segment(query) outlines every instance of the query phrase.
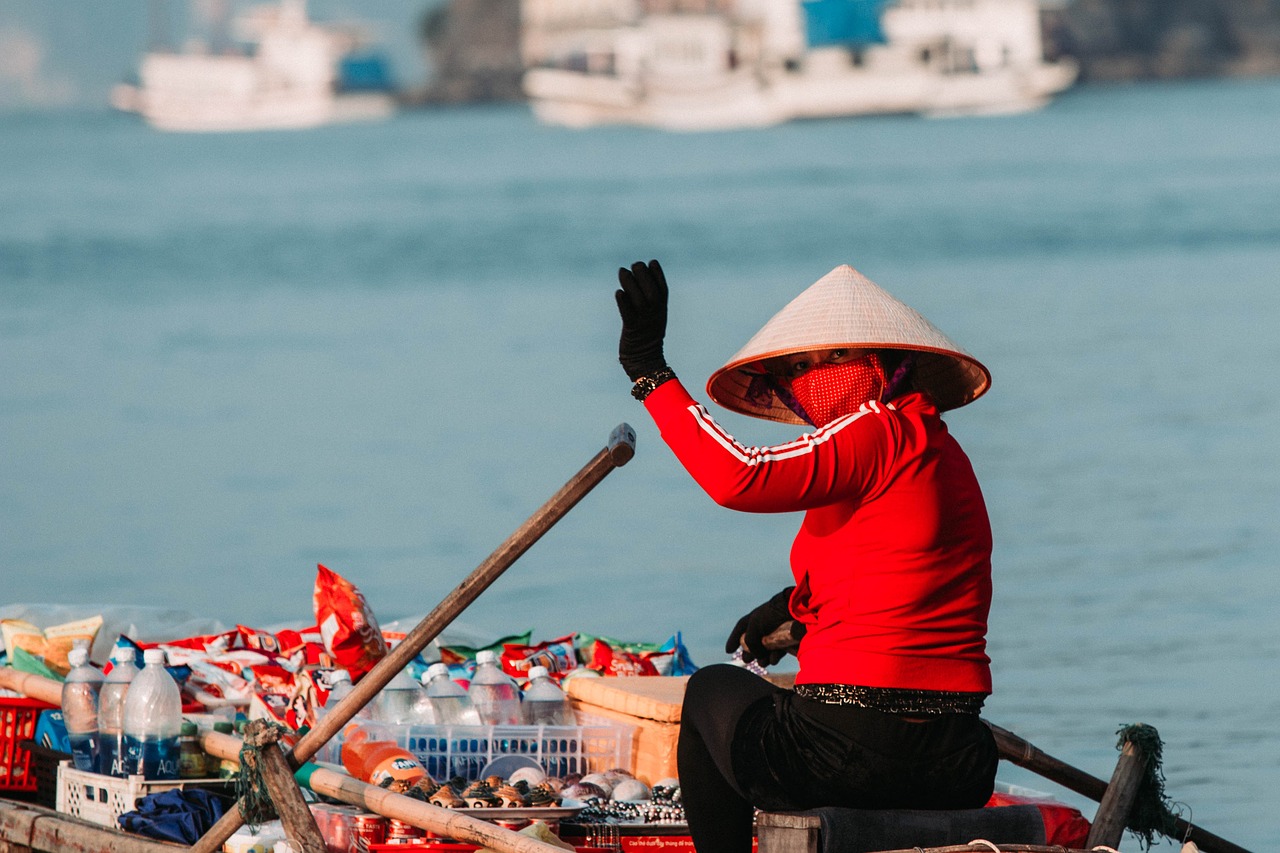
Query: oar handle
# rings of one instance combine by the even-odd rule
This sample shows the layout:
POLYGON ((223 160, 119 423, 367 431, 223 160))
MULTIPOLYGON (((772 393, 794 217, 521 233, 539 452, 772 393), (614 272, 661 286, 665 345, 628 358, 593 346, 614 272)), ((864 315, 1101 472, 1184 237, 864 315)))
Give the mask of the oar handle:
POLYGON ((792 636, 793 620, 789 620, 764 637, 762 641, 764 646, 768 649, 789 651, 799 647, 799 641, 792 636))

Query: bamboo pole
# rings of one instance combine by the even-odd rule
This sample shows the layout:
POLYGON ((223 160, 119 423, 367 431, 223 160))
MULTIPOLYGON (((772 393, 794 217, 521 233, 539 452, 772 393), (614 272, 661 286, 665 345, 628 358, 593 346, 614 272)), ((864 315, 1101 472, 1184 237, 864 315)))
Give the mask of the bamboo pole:
MULTIPOLYGON (((409 824, 458 841, 516 853, 549 853, 564 850, 471 816, 460 810, 445 809, 362 782, 345 773, 308 763, 296 775, 304 784, 315 792, 409 824)), ((201 736, 201 745, 210 755, 237 761, 242 741, 236 736, 211 732, 201 736)))
POLYGON ((61 704, 61 682, 42 676, 21 672, 8 667, 0 667, 0 687, 15 691, 29 698, 43 701, 56 706, 61 704))
MULTIPOLYGON (((318 722, 316 727, 301 738, 289 755, 290 766, 295 769, 308 760, 343 727, 420 652, 530 547, 614 469, 627 463, 634 456, 635 432, 624 422, 613 430, 605 447, 512 534, 371 670, 363 676, 353 690, 318 722)), ((228 811, 194 846, 195 853, 216 853, 243 821, 237 808, 228 811)))

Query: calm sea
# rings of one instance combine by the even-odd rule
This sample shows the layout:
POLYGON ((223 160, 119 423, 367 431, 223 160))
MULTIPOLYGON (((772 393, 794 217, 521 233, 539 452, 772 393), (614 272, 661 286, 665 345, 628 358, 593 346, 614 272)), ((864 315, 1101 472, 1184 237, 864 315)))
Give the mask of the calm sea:
MULTIPOLYGON (((989 635, 997 687, 987 715, 1056 756, 1108 778, 1117 727, 1143 720, 1163 735, 1168 791, 1205 827, 1254 850, 1280 850, 1279 550, 1280 342, 1280 80, 1082 89, 1029 116, 943 120, 895 118, 805 123, 761 131, 678 136, 625 128, 578 132, 538 126, 522 107, 418 112, 381 124, 292 133, 204 136, 160 135, 125 117, 103 114, 0 117, 0 603, 150 604, 255 626, 309 618, 316 563, 323 562, 359 585, 383 622, 424 615, 600 448, 619 421, 637 427, 638 457, 595 490, 479 600, 461 621, 491 635, 532 628, 540 640, 576 631, 657 642, 681 630, 698 664, 723 660, 722 637, 739 615, 784 585, 796 516, 746 516, 718 508, 697 490, 661 443, 616 363, 615 268, 636 259, 661 258, 673 287, 668 358, 695 389, 781 305, 834 266, 847 261, 928 316, 992 368, 995 387, 982 401, 947 417, 983 481, 995 530, 997 590, 989 635)), ((725 413, 722 422, 748 444, 784 440, 789 430, 725 413)))

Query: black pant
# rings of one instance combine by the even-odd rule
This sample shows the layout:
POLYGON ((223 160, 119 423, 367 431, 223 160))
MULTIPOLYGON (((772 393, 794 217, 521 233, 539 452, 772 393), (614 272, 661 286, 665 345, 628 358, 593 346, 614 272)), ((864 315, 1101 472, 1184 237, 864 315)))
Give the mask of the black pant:
POLYGON ((742 853, 750 850, 753 809, 800 810, 829 805, 866 808, 964 808, 984 806, 993 789, 998 753, 992 734, 976 715, 951 714, 919 723, 869 709, 816 703, 777 687, 746 670, 727 664, 705 667, 691 677, 685 693, 677 758, 683 800, 692 838, 699 853, 742 853))

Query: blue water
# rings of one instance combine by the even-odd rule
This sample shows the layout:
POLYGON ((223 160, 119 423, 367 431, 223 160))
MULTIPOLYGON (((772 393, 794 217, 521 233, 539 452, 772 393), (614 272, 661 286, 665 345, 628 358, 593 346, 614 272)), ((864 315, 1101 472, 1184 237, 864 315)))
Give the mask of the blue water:
POLYGON ((177 737, 165 737, 124 735, 124 775, 140 775, 149 780, 170 780, 179 778, 179 745, 177 737))
POLYGON ((111 733, 99 732, 98 772, 107 775, 122 777, 126 776, 125 767, 127 752, 123 732, 117 732, 111 733))
MULTIPOLYGON (((615 361, 618 324, 611 294, 618 264, 660 257, 673 284, 668 358, 695 389, 781 305, 835 265, 847 261, 928 316, 992 368, 993 391, 947 418, 982 479, 995 531, 996 592, 989 639, 997 688, 987 716, 1062 759, 1107 778, 1120 724, 1151 722, 1164 738, 1168 790, 1204 826, 1252 850, 1280 850, 1280 716, 1278 590, 1280 287, 1280 80, 1082 89, 1030 116, 932 121, 900 118, 803 123, 762 131, 685 136, 616 128, 579 132, 537 126, 522 107, 416 112, 384 124, 279 134, 173 136, 106 114, 4 116, 0 122, 0 548, 4 601, 163 604, 250 626, 309 617, 317 561, 355 581, 382 621, 425 614, 597 451, 620 420, 637 427, 638 457, 608 478, 473 605, 462 621, 493 636, 531 628, 540 641, 576 631, 658 642, 681 629, 699 664, 723 659, 722 638, 739 615, 784 585, 795 516, 742 516, 711 505, 663 447, 615 361)), ((785 440, 788 429, 724 413, 722 423, 749 444, 785 440)), ((1016 769, 1010 781, 1058 790, 1016 769)))
POLYGON ((100 748, 97 733, 68 734, 68 740, 75 768, 82 771, 97 772, 100 765, 100 748))

